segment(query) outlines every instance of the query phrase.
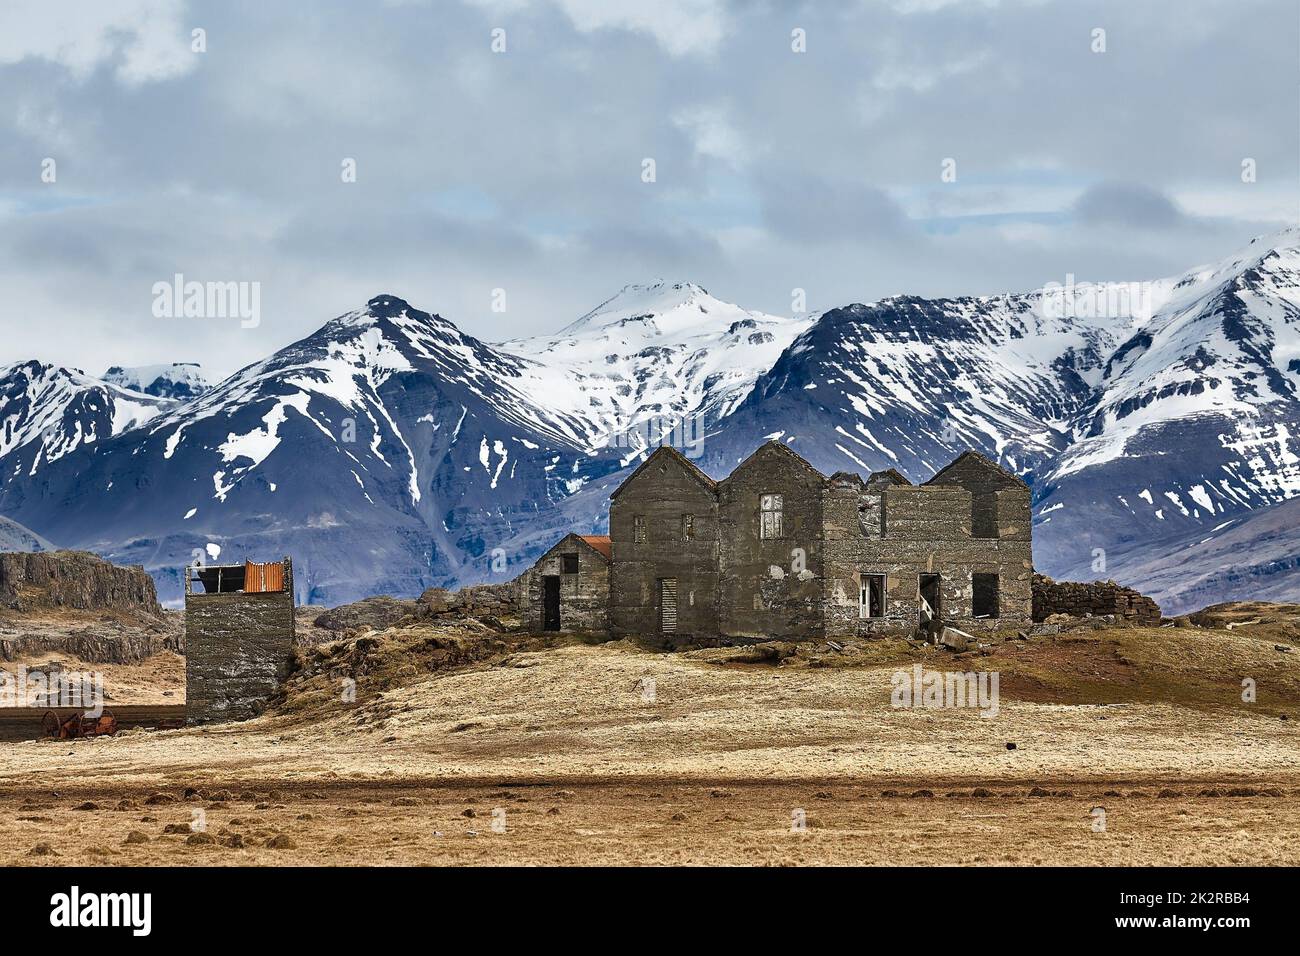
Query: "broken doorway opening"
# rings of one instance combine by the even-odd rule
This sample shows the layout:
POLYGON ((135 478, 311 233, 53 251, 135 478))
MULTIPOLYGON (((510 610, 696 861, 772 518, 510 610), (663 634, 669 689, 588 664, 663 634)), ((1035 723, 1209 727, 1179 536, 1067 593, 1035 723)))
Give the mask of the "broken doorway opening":
POLYGON ((920 623, 924 625, 940 619, 941 612, 940 589, 940 575, 936 573, 925 573, 919 575, 918 584, 920 603, 920 623))

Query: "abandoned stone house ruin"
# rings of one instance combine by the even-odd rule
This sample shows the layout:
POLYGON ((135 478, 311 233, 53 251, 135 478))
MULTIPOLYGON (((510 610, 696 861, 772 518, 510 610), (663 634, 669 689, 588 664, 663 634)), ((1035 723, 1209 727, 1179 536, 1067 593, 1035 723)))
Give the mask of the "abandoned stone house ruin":
POLYGON ((188 567, 185 576, 186 716, 191 723, 248 718, 260 712, 264 704, 287 675, 294 644, 293 562, 287 557, 280 562, 188 567))
POLYGON ((609 573, 611 558, 611 539, 607 536, 588 536, 569 534, 542 556, 520 582, 523 599, 523 627, 532 632, 565 630, 595 633, 608 631, 609 573))
POLYGON ((611 495, 608 539, 567 535, 524 575, 520 595, 529 628, 557 631, 607 631, 615 637, 659 635, 668 642, 686 639, 824 639, 936 629, 939 620, 974 633, 1022 626, 1030 622, 1032 569, 1030 491, 1022 480, 972 450, 964 453, 922 485, 914 485, 893 469, 862 476, 847 471, 825 476, 785 444, 770 440, 719 482, 669 446, 656 449, 611 495))

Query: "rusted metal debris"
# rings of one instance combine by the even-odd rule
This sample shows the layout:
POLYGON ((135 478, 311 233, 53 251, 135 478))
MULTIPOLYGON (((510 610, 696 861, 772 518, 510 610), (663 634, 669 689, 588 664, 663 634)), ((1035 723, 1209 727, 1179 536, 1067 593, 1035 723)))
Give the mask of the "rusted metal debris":
POLYGON ((61 719, 54 710, 46 712, 42 720, 43 737, 62 740, 114 735, 119 727, 116 718, 110 710, 105 710, 97 717, 86 717, 79 711, 61 719))

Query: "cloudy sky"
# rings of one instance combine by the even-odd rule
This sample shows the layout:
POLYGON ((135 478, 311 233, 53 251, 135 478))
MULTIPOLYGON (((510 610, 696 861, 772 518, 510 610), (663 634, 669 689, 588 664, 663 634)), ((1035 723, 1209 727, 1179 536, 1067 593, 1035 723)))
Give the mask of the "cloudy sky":
POLYGON ((710 0, 408 0, 295 3, 260 0, 5 0, 0 6, 0 364, 33 357, 100 373, 109 365, 198 360, 222 376, 387 291, 491 341, 558 329, 632 281, 685 278, 745 307, 789 314, 792 288, 804 288, 811 311, 901 292, 927 295, 992 293, 1078 279, 1139 279, 1174 274, 1300 218, 1300 14, 1292 0, 883 0, 811 3, 710 0), (191 280, 260 282, 262 322, 154 317, 152 285, 179 273, 191 280), (493 312, 493 289, 505 289, 506 312, 493 312), (1245 159, 1254 160, 1255 182, 1242 182, 1245 159))

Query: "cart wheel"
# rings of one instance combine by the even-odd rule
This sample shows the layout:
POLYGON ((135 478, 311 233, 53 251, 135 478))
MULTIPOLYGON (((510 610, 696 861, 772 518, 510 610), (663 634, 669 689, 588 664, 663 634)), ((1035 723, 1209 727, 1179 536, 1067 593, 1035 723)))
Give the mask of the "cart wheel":
POLYGON ((60 723, 57 714, 53 711, 46 711, 42 718, 41 724, 42 736, 48 738, 55 738, 59 736, 60 723))

